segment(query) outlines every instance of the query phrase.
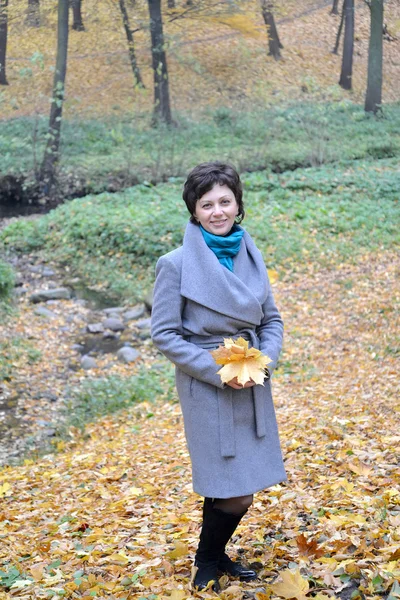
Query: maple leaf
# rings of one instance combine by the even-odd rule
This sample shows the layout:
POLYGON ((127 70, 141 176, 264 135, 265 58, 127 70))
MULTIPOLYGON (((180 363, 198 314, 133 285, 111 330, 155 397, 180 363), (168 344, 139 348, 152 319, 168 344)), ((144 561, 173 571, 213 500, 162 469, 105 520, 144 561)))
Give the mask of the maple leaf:
POLYGON ((296 537, 297 544, 300 554, 309 557, 316 557, 316 558, 320 557, 324 554, 324 550, 321 548, 319 548, 315 539, 308 540, 303 533, 296 537))
POLYGON ((289 599, 295 598, 298 600, 304 600, 309 590, 309 586, 308 581, 303 578, 298 570, 292 572, 289 568, 280 573, 282 581, 272 585, 271 588, 275 594, 284 598, 289 599))
POLYGON ((349 467, 351 471, 360 476, 364 477, 368 477, 371 473, 373 470, 372 466, 367 465, 363 463, 356 464, 352 463, 349 463, 349 467))
POLYGON ((224 338, 224 344, 211 352, 216 363, 220 365, 224 365, 218 372, 223 383, 227 383, 236 377, 239 384, 243 385, 251 380, 258 384, 263 385, 265 376, 264 371, 266 366, 273 361, 256 348, 249 348, 249 342, 240 336, 238 339, 224 338))

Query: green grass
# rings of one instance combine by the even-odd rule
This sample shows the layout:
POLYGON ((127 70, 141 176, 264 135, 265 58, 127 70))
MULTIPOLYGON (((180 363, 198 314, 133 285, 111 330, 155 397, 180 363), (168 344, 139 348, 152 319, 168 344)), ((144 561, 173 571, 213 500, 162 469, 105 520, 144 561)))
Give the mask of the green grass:
POLYGON ((14 336, 14 337, 0 341, 0 382, 12 379, 13 371, 17 368, 16 363, 22 361, 26 363, 32 364, 40 361, 42 354, 32 343, 18 336, 14 336))
MULTIPOLYGON (((232 161, 241 172, 270 168, 279 171, 334 162, 366 158, 387 158, 400 156, 400 104, 388 105, 384 107, 384 117, 379 119, 365 114, 362 108, 347 101, 328 104, 308 103, 237 112, 223 107, 213 111, 209 110, 196 115, 196 120, 185 114, 176 115, 177 127, 153 129, 149 126, 148 116, 137 116, 133 119, 83 120, 63 121, 61 156, 61 170, 64 189, 71 191, 81 188, 90 193, 123 188, 130 184, 146 181, 157 182, 184 175, 194 165, 203 161, 216 159, 232 161)), ((41 159, 46 139, 47 118, 23 118, 0 121, 0 174, 25 174, 31 181, 33 171, 41 159), (37 142, 33 144, 33 131, 37 127, 37 142)))
MULTIPOLYGON (((66 437, 71 426, 83 431, 86 424, 106 415, 128 407, 135 403, 146 401, 151 403, 157 398, 163 398, 167 401, 172 399, 174 386, 173 367, 166 360, 156 368, 147 369, 144 365, 135 376, 125 378, 118 376, 113 376, 96 379, 88 379, 75 389, 68 391, 61 417, 62 426, 58 427, 58 434, 62 437, 66 437)), ((149 412, 147 416, 151 417, 153 413, 149 412)))
POLYGON ((0 302, 8 299, 14 286, 15 279, 14 272, 11 266, 7 263, 1 260, 0 261, 0 302))
MULTIPOLYGON (((397 159, 354 161, 345 165, 315 167, 277 174, 267 171, 243 175, 245 205, 247 214, 244 225, 254 237, 263 254, 267 265, 278 269, 282 273, 303 270, 311 262, 321 266, 333 266, 339 262, 355 260, 360 253, 398 245, 400 216, 399 192, 400 188, 400 167, 397 159)), ((112 294, 131 301, 140 299, 153 282, 154 268, 157 258, 181 243, 188 215, 181 197, 182 179, 154 186, 138 185, 117 194, 104 194, 77 199, 66 203, 47 215, 32 221, 18 220, 0 231, 0 251, 34 252, 68 267, 71 272, 82 276, 88 284, 107 289, 112 294)))

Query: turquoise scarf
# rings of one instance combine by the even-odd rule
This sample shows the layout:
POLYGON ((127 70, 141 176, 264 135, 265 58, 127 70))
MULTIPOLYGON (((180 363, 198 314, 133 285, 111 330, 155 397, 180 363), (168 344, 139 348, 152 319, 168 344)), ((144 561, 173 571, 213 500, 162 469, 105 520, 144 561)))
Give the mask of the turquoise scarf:
POLYGON ((209 233, 200 225, 200 229, 207 246, 214 252, 220 263, 228 269, 233 272, 233 258, 239 251, 242 238, 244 234, 244 230, 235 225, 234 225, 229 234, 225 236, 220 236, 209 233))

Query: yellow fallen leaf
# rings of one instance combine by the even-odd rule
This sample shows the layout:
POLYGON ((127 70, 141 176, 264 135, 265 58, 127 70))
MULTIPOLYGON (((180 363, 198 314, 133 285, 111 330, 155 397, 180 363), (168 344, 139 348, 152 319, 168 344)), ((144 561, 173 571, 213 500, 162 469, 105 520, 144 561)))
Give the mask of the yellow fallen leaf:
POLYGON ((117 564, 127 565, 129 563, 129 559, 125 556, 121 554, 115 553, 107 557, 107 562, 117 564))
POLYGON ((286 569, 279 574, 283 581, 271 585, 271 588, 275 594, 284 598, 289 599, 295 598, 298 600, 304 600, 309 589, 308 581, 303 578, 298 570, 292 572, 290 569, 286 569))
POLYGON ((43 578, 44 570, 44 565, 42 564, 40 565, 33 566, 30 568, 30 572, 35 581, 39 581, 43 578))
POLYGON ((187 598, 189 596, 188 595, 184 590, 176 589, 174 590, 172 590, 170 597, 171 600, 183 600, 187 598))
POLYGON ((140 488, 134 487, 130 487, 127 493, 131 496, 139 496, 143 494, 143 490, 140 488))
POLYGON ((360 476, 367 477, 370 475, 373 470, 374 469, 370 466, 360 462, 359 464, 351 463, 349 463, 349 467, 351 471, 360 476))
POLYGON ((219 597, 223 600, 242 600, 244 592, 240 585, 231 585, 219 593, 219 597))
POLYGON ((271 284, 273 284, 277 282, 279 277, 278 274, 278 272, 274 269, 267 269, 269 279, 271 284))
POLYGON ((3 483, 5 484, 0 485, 0 498, 11 494, 10 489, 11 491, 11 485, 7 482, 3 483))
POLYGON ((175 547, 174 550, 167 552, 165 556, 169 558, 173 558, 174 559, 179 558, 188 554, 188 545, 180 541, 175 541, 174 544, 175 547))
POLYGON ((249 342, 240 336, 236 341, 230 338, 224 338, 224 344, 211 352, 214 359, 217 364, 224 365, 218 372, 223 383, 227 383, 236 377, 239 384, 243 385, 251 380, 258 384, 263 385, 265 376, 264 371, 267 365, 272 362, 268 356, 263 355, 261 351, 255 348, 249 348, 249 342))

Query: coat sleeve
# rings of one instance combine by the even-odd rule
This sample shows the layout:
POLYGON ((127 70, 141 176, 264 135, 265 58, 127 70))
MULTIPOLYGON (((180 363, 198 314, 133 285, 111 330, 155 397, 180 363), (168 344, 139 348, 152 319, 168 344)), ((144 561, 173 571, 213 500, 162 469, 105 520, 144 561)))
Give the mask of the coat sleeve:
POLYGON ((260 350, 271 358, 272 362, 267 367, 271 374, 276 367, 279 356, 281 351, 283 339, 283 322, 274 300, 270 283, 267 281, 268 291, 267 297, 262 307, 263 311, 263 317, 261 323, 256 329, 257 336, 260 340, 260 350))
POLYGON ((217 373, 220 367, 216 364, 210 352, 195 345, 185 340, 183 336, 182 313, 185 301, 180 292, 181 287, 180 282, 181 276, 180 271, 167 255, 160 258, 156 267, 156 277, 151 318, 151 333, 153 342, 156 346, 167 358, 188 375, 202 381, 221 388, 225 387, 217 373))

